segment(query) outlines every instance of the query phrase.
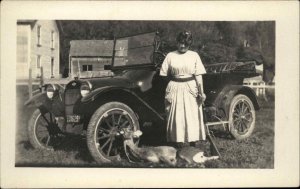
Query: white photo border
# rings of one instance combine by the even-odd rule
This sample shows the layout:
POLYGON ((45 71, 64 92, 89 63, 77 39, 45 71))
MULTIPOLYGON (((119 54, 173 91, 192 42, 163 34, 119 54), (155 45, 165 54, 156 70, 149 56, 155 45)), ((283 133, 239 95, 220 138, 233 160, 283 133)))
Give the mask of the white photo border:
POLYGON ((299 186, 299 1, 293 1, 189 1, 72 1, 2 1, 1 6, 1 187, 7 188, 45 187, 49 188, 58 187, 162 187, 243 187, 299 186), (16 93, 15 89, 16 83, 15 63, 16 59, 16 22, 19 19, 75 20, 177 20, 210 21, 276 21, 276 59, 275 122, 275 160, 274 169, 174 169, 94 168, 15 168, 15 155, 16 93))

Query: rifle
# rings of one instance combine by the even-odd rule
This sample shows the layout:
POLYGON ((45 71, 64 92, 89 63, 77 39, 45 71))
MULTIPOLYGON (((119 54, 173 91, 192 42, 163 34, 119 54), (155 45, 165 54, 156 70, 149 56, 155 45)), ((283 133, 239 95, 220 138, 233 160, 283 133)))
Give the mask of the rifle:
MULTIPOLYGON (((217 156, 221 157, 220 153, 217 147, 211 134, 210 133, 209 129, 206 123, 207 123, 207 120, 206 115, 204 109, 204 103, 202 103, 202 109, 203 113, 202 114, 205 128, 206 136, 210 144, 211 157, 212 156, 217 156)), ((200 106, 199 107, 200 109, 200 106)))
MULTIPOLYGON (((219 152, 211 135, 208 127, 206 123, 207 121, 206 115, 204 109, 205 105, 204 104, 204 100, 201 95, 196 98, 199 98, 199 113, 201 114, 202 111, 202 115, 200 115, 200 117, 203 116, 204 127, 206 135, 207 138, 210 143, 210 147, 211 155, 216 155, 220 157, 221 157, 220 152, 219 152), (202 108, 201 110, 201 106, 202 104, 202 108)), ((202 87, 202 83, 199 83, 195 75, 192 76, 195 78, 195 79, 197 86, 201 86, 200 90, 203 91, 202 87)))

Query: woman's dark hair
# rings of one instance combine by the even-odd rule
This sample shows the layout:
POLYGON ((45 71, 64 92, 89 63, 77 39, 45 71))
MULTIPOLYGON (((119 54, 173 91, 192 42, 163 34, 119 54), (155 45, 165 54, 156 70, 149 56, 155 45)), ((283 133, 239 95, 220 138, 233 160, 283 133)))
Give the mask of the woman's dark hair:
POLYGON ((189 46, 191 45, 193 40, 192 37, 192 33, 189 31, 183 31, 179 33, 176 39, 176 41, 180 43, 184 43, 189 46))

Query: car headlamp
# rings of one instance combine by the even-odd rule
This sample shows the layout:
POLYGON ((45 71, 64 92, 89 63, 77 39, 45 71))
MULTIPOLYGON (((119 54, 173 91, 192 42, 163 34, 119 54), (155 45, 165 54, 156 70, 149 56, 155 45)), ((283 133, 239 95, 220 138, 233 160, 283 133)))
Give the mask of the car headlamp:
POLYGON ((84 97, 88 95, 91 91, 92 90, 92 86, 90 82, 85 82, 87 83, 83 83, 80 88, 80 92, 82 97, 84 97))
POLYGON ((54 97, 54 94, 57 89, 56 89, 55 85, 49 84, 51 85, 48 85, 46 89, 46 93, 48 98, 51 99, 54 97))

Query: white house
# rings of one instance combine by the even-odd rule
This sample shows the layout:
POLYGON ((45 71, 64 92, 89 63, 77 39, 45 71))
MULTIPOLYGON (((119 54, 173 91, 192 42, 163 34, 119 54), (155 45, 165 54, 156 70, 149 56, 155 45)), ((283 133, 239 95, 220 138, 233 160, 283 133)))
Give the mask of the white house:
POLYGON ((32 78, 37 78, 41 76, 41 68, 43 68, 43 74, 44 78, 59 78, 59 65, 60 67, 59 56, 60 51, 59 46, 59 37, 61 29, 58 22, 53 20, 17 20, 17 58, 16 67, 17 73, 17 79, 29 79, 29 70, 31 67, 32 73, 32 78))

